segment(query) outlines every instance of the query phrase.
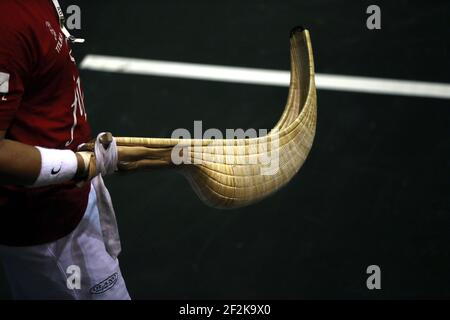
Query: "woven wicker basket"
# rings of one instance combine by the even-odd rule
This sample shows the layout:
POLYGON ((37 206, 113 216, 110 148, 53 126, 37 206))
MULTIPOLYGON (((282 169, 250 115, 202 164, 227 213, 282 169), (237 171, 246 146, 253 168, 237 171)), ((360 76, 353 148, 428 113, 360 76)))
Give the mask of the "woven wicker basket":
POLYGON ((317 104, 312 47, 308 30, 296 28, 291 31, 290 43, 291 63, 291 73, 289 94, 283 114, 273 130, 263 137, 243 139, 178 139, 115 137, 120 150, 126 151, 120 160, 119 171, 132 171, 142 167, 158 169, 163 168, 176 169, 186 177, 198 195, 206 204, 218 208, 233 208, 245 206, 260 200, 273 193, 289 182, 302 166, 311 148, 315 133, 317 104), (174 165, 173 154, 182 155, 187 163, 174 165), (271 159, 275 162, 274 170, 268 170, 269 163, 262 163, 261 159, 271 159), (129 161, 137 156, 140 161, 129 161), (131 155, 127 160, 127 155, 131 155))

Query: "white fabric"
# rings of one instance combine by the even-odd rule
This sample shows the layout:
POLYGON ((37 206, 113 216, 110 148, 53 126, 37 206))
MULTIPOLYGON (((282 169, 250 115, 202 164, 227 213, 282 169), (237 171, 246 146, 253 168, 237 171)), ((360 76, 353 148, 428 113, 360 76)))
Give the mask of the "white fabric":
POLYGON ((113 140, 106 150, 100 142, 100 137, 105 133, 100 133, 97 137, 94 150, 96 159, 97 171, 99 173, 103 176, 114 173, 116 170, 117 172, 118 155, 116 139, 113 136, 113 140))
POLYGON ((70 150, 49 149, 40 147, 35 147, 39 150, 41 158, 41 167, 39 175, 36 181, 31 187, 39 187, 64 183, 69 181, 76 175, 78 164, 76 154, 70 150))
POLYGON ((16 247, 0 246, 0 257, 3 262, 6 275, 9 281, 13 297, 17 299, 59 299, 126 300, 130 298, 120 270, 118 259, 111 257, 106 250, 100 225, 99 214, 97 206, 97 198, 95 190, 91 187, 87 209, 81 221, 75 230, 67 236, 52 243, 42 245, 26 247, 16 247), (78 266, 80 270, 80 289, 69 289, 67 285, 67 278, 71 276, 71 272, 67 273, 69 266, 78 266), (104 282, 106 278, 110 282, 104 282))
POLYGON ((97 137, 95 145, 95 153, 97 170, 100 174, 93 179, 92 182, 96 192, 98 201, 97 201, 99 212, 101 228, 107 252, 114 258, 118 256, 121 250, 120 236, 119 236, 115 213, 112 203, 111 197, 104 183, 102 176, 108 174, 110 174, 117 170, 118 155, 116 141, 115 137, 106 150, 100 142, 100 138, 104 133, 100 133, 97 137))
POLYGON ((10 74, 8 73, 0 72, 0 93, 5 94, 9 93, 9 84, 10 74))
POLYGON ((121 245, 120 238, 117 225, 115 213, 112 203, 111 197, 104 183, 102 176, 99 175, 92 180, 93 189, 95 189, 97 196, 97 202, 99 213, 99 219, 104 242, 107 251, 113 259, 117 258, 121 251, 121 245))

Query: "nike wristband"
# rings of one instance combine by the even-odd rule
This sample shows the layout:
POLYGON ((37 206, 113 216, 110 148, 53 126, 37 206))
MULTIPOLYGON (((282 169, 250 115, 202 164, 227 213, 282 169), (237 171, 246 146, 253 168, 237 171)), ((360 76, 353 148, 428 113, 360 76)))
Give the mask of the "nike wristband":
POLYGON ((76 155, 73 151, 69 150, 48 149, 40 147, 35 147, 39 150, 41 157, 41 169, 38 178, 31 187, 41 187, 50 185, 61 184, 69 181, 75 176, 78 167, 78 163, 76 155))

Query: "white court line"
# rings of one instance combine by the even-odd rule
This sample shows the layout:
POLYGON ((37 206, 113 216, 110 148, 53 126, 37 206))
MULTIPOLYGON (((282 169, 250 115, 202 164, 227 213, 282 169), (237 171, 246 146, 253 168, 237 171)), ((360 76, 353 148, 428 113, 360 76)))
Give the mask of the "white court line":
MULTIPOLYGON (((183 78, 192 79, 229 82, 279 86, 289 86, 289 71, 235 67, 199 64, 140 59, 98 55, 86 55, 81 64, 81 68, 90 70, 121 73, 183 78)), ((316 84, 318 89, 322 89, 342 91, 423 97, 450 99, 450 83, 439 83, 403 80, 324 74, 316 74, 316 84)))

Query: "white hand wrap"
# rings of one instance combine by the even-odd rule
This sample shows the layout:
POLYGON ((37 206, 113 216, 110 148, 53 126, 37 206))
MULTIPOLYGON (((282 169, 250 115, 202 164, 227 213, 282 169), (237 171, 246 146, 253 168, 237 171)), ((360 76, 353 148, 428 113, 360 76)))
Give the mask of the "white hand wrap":
POLYGON ((118 154, 116 140, 114 137, 107 149, 104 148, 100 141, 100 137, 105 133, 100 133, 97 137, 95 144, 95 150, 94 148, 95 153, 96 163, 97 172, 103 176, 114 173, 116 170, 117 172, 118 154))
POLYGON ((38 177, 34 184, 30 187, 40 187, 64 183, 70 181, 76 174, 78 165, 77 162, 77 158, 74 152, 70 150, 49 149, 40 147, 35 147, 39 150, 41 157, 41 169, 38 177))

